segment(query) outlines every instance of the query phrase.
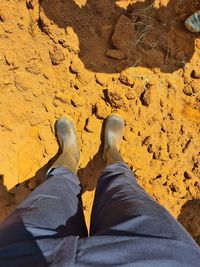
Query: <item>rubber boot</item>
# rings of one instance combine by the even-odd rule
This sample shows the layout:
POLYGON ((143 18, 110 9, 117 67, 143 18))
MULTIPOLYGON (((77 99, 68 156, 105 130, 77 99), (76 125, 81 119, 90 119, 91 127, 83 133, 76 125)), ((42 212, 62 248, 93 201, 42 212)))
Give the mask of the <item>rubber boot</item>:
POLYGON ((58 139, 62 152, 58 159, 56 161, 52 166, 51 169, 61 167, 63 167, 67 169, 76 174, 78 169, 80 157, 80 153, 77 141, 77 136, 75 127, 74 123, 71 118, 66 117, 62 117, 57 120, 56 125, 56 132, 58 139))
POLYGON ((117 162, 124 161, 119 151, 119 148, 122 140, 124 127, 124 122, 123 118, 118 115, 112 114, 107 117, 105 125, 104 138, 104 144, 102 156, 105 161, 107 165, 107 166, 117 162))

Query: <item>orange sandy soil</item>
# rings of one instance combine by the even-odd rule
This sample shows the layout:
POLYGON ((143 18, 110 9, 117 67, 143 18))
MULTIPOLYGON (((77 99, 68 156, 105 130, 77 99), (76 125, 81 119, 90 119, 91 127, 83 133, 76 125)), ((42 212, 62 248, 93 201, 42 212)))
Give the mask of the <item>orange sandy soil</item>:
POLYGON ((125 0, 119 1, 107 0, 3 0, 0 3, 0 172, 1 179, 0 192, 0 219, 3 220, 43 179, 48 168, 56 157, 58 147, 54 127, 57 118, 64 114, 70 115, 76 122, 81 153, 79 176, 83 186, 83 199, 87 224, 89 225, 89 218, 97 179, 104 165, 99 150, 101 139, 101 129, 103 121, 112 111, 117 112, 124 117, 126 126, 121 152, 125 160, 134 172, 140 185, 161 204, 165 206, 190 232, 200 245, 200 155, 199 151, 200 135, 199 125, 200 121, 200 39, 198 34, 191 34, 184 27, 184 19, 193 12, 199 9, 199 1, 175 0, 138 1, 125 0))

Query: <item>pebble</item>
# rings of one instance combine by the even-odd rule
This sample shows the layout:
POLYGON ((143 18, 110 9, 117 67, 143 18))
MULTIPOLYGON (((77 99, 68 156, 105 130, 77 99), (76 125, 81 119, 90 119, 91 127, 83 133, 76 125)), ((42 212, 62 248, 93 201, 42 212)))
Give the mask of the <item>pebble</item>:
POLYGON ((112 36, 112 42, 114 47, 121 50, 126 51, 130 46, 130 41, 134 43, 135 42, 137 38, 137 34, 134 29, 132 21, 127 16, 123 15, 121 15, 116 24, 114 32, 112 36))
POLYGON ((95 114, 97 118, 101 119, 105 119, 111 112, 111 107, 106 104, 105 101, 104 102, 101 98, 95 105, 95 114))
POLYGON ((7 65, 11 66, 12 70, 17 69, 18 69, 20 65, 15 54, 13 52, 9 51, 7 51, 5 55, 5 58, 7 65))
POLYGON ((149 145, 151 141, 151 137, 150 136, 146 136, 148 137, 145 137, 144 141, 143 139, 142 145, 149 145))
POLYGON ((148 89, 146 91, 142 93, 141 97, 141 101, 144 106, 149 106, 149 105, 151 101, 151 91, 152 90, 148 89))
POLYGON ((192 177, 186 170, 183 175, 184 175, 184 178, 188 180, 192 178, 192 177))
POLYGON ((86 129, 84 130, 90 133, 93 133, 95 128, 95 126, 97 119, 93 116, 86 119, 86 124, 84 129, 86 129))
POLYGON ((200 79, 200 70, 193 70, 191 73, 191 77, 195 79, 200 79))
POLYGON ((108 98, 110 102, 112 107, 117 108, 125 107, 125 104, 123 99, 121 95, 122 94, 120 94, 117 92, 108 91, 108 98))
POLYGON ((63 61, 65 60, 65 56, 64 53, 63 53, 61 48, 57 46, 54 46, 53 50, 49 52, 52 64, 55 65, 59 65, 63 61))
POLYGON ((135 90, 133 88, 129 88, 126 93, 125 95, 128 100, 132 100, 135 99, 136 95, 135 90))
POLYGON ((84 105, 85 105, 85 98, 76 94, 73 94, 71 98, 71 102, 74 107, 80 107, 84 105))
POLYGON ((193 93, 196 93, 200 91, 200 80, 194 80, 191 84, 192 89, 193 93))
POLYGON ((63 103, 70 104, 70 101, 69 96, 61 92, 56 92, 55 98, 57 99, 55 100, 58 100, 63 103))
POLYGON ((127 74, 123 72, 120 74, 120 75, 119 79, 121 83, 122 83, 128 86, 133 86, 135 82, 135 78, 131 75, 127 74))
POLYGON ((28 9, 34 9, 33 1, 31 0, 26 0, 26 5, 28 9))
POLYGON ((103 86, 105 86, 106 85, 108 81, 107 80, 107 75, 102 73, 97 73, 95 74, 96 82, 103 86))
POLYGON ((193 91, 191 85, 188 85, 184 87, 183 90, 184 94, 189 95, 187 96, 191 96, 193 93, 193 91))
POLYGON ((115 49, 108 49, 106 52, 106 56, 107 56, 114 59, 121 60, 125 59, 125 53, 122 51, 115 49))

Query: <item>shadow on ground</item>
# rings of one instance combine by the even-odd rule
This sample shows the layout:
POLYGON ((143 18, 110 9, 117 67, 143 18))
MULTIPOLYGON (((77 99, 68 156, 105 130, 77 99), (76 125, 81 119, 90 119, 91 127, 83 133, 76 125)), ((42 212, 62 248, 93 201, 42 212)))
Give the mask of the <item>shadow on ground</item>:
MULTIPOLYGON (((7 190, 3 183, 3 175, 0 175, 0 211, 1 209, 0 217, 0 221, 6 218, 16 207, 20 203, 38 186, 45 180, 46 174, 48 170, 56 160, 59 156, 61 152, 58 150, 57 154, 46 164, 37 171, 34 177, 32 177, 24 182, 17 185, 15 187, 8 191, 7 190)), ((96 186, 99 177, 102 171, 105 167, 105 164, 102 159, 101 152, 102 148, 100 146, 99 150, 84 168, 79 169, 78 174, 83 190, 83 192, 88 191, 93 191, 96 186)))
POLYGON ((190 200, 185 203, 182 208, 179 216, 178 217, 179 222, 183 225, 195 240, 200 246, 200 199, 192 199, 194 200, 190 200))
POLYGON ((198 9, 198 1, 174 0, 170 0, 166 6, 159 6, 155 7, 154 1, 148 0, 129 5, 126 9, 119 6, 120 1, 112 0, 90 0, 84 1, 76 0, 40 0, 40 5, 39 26, 41 30, 56 42, 63 46, 73 50, 69 42, 70 36, 68 30, 70 26, 77 36, 79 43, 79 51, 76 51, 87 69, 95 72, 108 73, 116 73, 132 66, 140 66, 150 68, 157 68, 164 72, 171 73, 184 66, 192 57, 194 53, 195 43, 195 39, 198 35, 192 34, 185 29, 184 20, 195 11, 198 9), (60 39, 58 38, 60 32, 66 32, 60 39), (86 4, 81 6, 76 2, 86 2, 86 4))

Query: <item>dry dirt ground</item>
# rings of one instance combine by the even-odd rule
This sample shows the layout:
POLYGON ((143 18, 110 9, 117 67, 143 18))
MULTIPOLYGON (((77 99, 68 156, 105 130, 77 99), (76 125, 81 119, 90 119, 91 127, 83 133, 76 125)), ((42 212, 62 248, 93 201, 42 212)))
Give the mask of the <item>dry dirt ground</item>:
POLYGON ((46 171, 58 153, 58 146, 54 131, 55 120, 61 115, 68 114, 75 120, 81 152, 81 160, 79 174, 83 187, 83 199, 87 224, 89 225, 89 217, 97 179, 104 165, 101 159, 99 148, 101 141, 101 129, 103 121, 110 112, 117 112, 124 117, 126 126, 121 152, 125 160, 134 172, 140 185, 161 204, 165 206, 190 232, 200 245, 200 155, 199 151, 200 135, 199 125, 200 121, 200 39, 198 34, 191 34, 184 27, 184 18, 200 8, 199 1, 173 0, 138 1, 134 0, 26 0, 1 0, 0 5, 0 169, 0 219, 2 220, 42 181, 46 171))

